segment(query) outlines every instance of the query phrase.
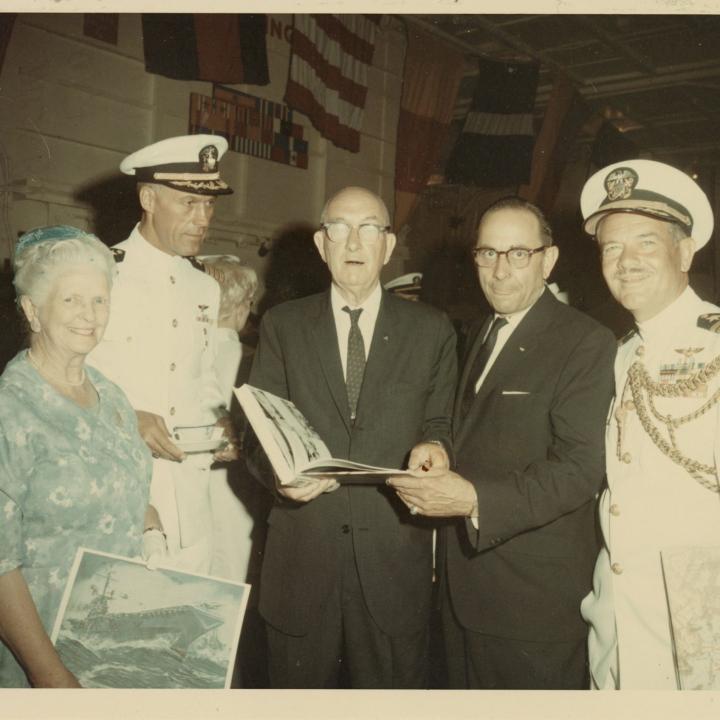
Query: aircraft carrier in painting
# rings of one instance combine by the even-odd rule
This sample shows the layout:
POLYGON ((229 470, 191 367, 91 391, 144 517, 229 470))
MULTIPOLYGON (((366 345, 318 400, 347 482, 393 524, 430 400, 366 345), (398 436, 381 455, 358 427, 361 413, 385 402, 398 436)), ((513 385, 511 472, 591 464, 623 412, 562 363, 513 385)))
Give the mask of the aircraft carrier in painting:
POLYGON ((132 612, 113 612, 108 610, 108 603, 114 596, 114 591, 108 589, 113 578, 111 573, 107 577, 102 591, 95 590, 95 596, 89 604, 87 615, 82 619, 68 619, 71 630, 80 637, 93 635, 116 641, 151 640, 163 639, 169 642, 170 649, 182 656, 186 654, 190 644, 198 638, 223 624, 223 620, 212 612, 213 606, 207 603, 200 607, 184 604, 132 612))

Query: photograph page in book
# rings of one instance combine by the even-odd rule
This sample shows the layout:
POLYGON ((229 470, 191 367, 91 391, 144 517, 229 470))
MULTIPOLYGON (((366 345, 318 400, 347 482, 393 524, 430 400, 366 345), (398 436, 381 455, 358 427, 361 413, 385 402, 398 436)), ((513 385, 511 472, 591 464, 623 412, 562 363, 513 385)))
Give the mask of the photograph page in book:
POLYGON ((343 459, 332 458, 328 448, 303 415, 292 402, 247 384, 233 390, 282 486, 301 486, 310 478, 333 478, 343 484, 383 484, 388 477, 407 473, 403 470, 371 466, 343 459))

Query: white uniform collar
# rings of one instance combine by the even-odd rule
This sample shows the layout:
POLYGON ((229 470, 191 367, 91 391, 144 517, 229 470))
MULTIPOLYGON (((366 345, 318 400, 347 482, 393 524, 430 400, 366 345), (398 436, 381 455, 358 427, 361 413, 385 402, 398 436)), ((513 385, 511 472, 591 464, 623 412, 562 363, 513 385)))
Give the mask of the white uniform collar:
POLYGON ((172 265, 176 265, 187 259, 182 256, 176 255, 171 255, 160 250, 145 239, 139 229, 140 222, 134 228, 127 241, 129 246, 133 248, 134 252, 142 254, 142 263, 148 265, 152 265, 158 268, 166 268, 172 265))
POLYGON ((702 310, 698 307, 702 302, 689 285, 688 285, 682 293, 668 306, 655 316, 643 322, 637 322, 638 331, 643 341, 652 343, 673 338, 675 328, 687 328, 688 317, 698 313, 702 310))

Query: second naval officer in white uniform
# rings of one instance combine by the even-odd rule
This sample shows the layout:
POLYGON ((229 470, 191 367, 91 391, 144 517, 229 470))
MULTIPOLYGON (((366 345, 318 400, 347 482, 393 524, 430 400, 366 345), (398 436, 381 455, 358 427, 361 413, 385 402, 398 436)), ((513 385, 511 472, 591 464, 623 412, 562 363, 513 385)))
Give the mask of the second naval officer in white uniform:
POLYGON ((215 460, 231 460, 235 454, 233 443, 214 454, 208 452, 184 453, 171 438, 173 428, 221 423, 230 434, 224 398, 213 369, 220 287, 193 257, 201 250, 213 212, 216 196, 233 192, 219 176, 219 161, 228 146, 225 138, 208 135, 192 135, 168 138, 143 148, 123 159, 119 169, 136 177, 142 216, 129 238, 113 247, 119 273, 111 296, 111 317, 103 340, 89 360, 124 390, 138 415, 139 428, 154 457, 151 497, 160 515, 167 538, 170 564, 190 571, 208 573, 212 551, 212 523, 208 491, 210 465, 215 460))
MULTIPOLYGON (((587 181, 581 199, 585 230, 598 241, 604 277, 613 296, 633 314, 637 328, 621 341, 615 364, 616 397, 608 419, 606 439, 607 487, 600 500, 600 520, 605 541, 595 568, 593 592, 583 600, 582 613, 589 625, 589 661, 594 688, 652 690, 677 688, 672 629, 663 575, 665 553, 701 546, 720 546, 720 485, 717 466, 720 458, 720 308, 700 299, 687 282, 694 253, 708 242, 713 228, 712 210, 704 193, 692 179, 676 168, 652 160, 628 160, 601 169, 587 181)), ((699 647, 692 662, 698 665, 710 661, 713 654, 699 647)))

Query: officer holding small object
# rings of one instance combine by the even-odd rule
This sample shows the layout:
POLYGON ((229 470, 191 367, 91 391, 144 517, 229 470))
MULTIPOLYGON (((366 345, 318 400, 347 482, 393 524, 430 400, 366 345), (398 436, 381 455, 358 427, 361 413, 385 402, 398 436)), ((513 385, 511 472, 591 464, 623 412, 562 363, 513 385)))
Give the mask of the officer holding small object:
POLYGON ((104 338, 88 359, 124 390, 137 414, 140 432, 154 456, 151 498, 160 515, 167 538, 171 563, 184 570, 209 572, 213 531, 208 488, 211 464, 216 460, 230 460, 237 457, 224 397, 213 369, 220 288, 194 257, 201 250, 218 196, 233 192, 219 175, 219 162, 228 145, 224 138, 210 135, 188 135, 162 140, 136 151, 121 161, 120 170, 135 177, 142 216, 129 238, 112 248, 119 273, 112 292, 112 314, 104 338), (175 428, 220 425, 224 430, 224 445, 212 451, 197 452, 198 442, 182 445, 183 435, 170 436, 175 428))

